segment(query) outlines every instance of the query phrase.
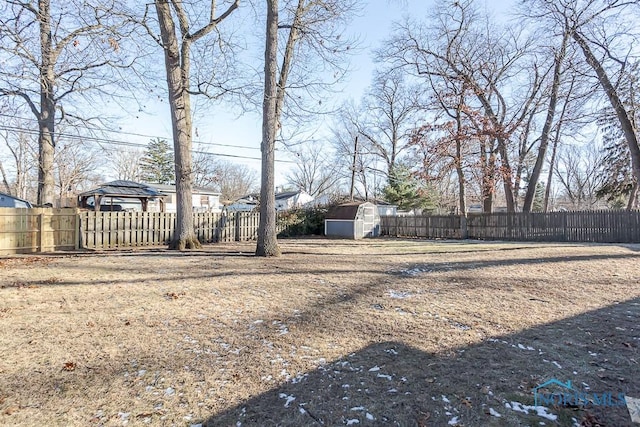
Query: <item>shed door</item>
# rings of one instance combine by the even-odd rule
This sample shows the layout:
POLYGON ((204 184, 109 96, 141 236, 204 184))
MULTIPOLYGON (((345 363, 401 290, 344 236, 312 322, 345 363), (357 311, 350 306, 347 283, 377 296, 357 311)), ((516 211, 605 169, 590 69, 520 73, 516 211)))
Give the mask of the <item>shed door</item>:
POLYGON ((376 231, 375 216, 375 212, 376 206, 363 206, 363 212, 364 216, 363 225, 363 237, 376 237, 375 229, 376 231))

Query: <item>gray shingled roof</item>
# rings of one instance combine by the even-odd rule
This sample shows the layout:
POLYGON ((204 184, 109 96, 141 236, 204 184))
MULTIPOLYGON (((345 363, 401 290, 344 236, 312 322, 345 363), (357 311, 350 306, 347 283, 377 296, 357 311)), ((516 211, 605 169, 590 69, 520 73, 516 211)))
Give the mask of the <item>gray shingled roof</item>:
POLYGON ((131 181, 117 180, 102 185, 98 188, 81 193, 79 196, 84 197, 96 195, 103 196, 130 197, 144 197, 149 198, 166 196, 165 194, 151 187, 147 184, 144 184, 131 181))

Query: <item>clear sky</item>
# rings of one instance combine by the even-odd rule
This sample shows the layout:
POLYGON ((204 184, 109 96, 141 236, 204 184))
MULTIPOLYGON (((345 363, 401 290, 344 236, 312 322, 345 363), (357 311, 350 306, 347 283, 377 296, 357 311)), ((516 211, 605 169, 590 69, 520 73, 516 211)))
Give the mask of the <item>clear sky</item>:
MULTIPOLYGON (((361 49, 357 55, 352 58, 351 67, 352 71, 345 81, 343 95, 333 101, 351 98, 358 101, 369 84, 375 66, 372 59, 372 50, 379 46, 390 34, 393 24, 407 16, 419 18, 428 14, 434 2, 428 0, 369 0, 363 10, 361 16, 355 19, 349 30, 361 40, 361 49)), ((198 149, 230 156, 240 156, 257 158, 255 160, 232 157, 220 157, 234 162, 245 164, 259 171, 260 165, 261 116, 256 113, 245 113, 239 117, 223 105, 211 107, 206 114, 196 116, 194 123, 194 140, 204 142, 198 149), (247 149, 231 148, 213 144, 243 146, 247 149)), ((171 130, 168 104, 159 101, 146 103, 145 112, 123 123, 122 131, 164 137, 170 140, 171 130)), ((502 16, 516 0, 486 0, 486 9, 491 13, 502 16)), ((292 164, 280 162, 276 164, 276 185, 285 185, 285 176, 292 164)), ((130 136, 130 141, 138 143, 147 143, 149 138, 130 136)), ((280 151, 276 157, 281 160, 293 160, 287 153, 280 151)), ((164 83, 164 76, 158 78, 164 83)))

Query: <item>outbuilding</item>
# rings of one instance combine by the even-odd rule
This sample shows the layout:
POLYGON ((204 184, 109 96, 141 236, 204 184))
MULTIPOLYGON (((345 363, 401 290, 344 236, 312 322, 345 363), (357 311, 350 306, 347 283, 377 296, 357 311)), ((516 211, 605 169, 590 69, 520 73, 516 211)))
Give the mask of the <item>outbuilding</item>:
POLYGON ((380 235, 380 219, 377 206, 369 202, 352 202, 338 205, 330 208, 325 217, 325 235, 329 237, 340 237, 354 239, 359 239, 367 237, 376 237, 380 235))
POLYGON ((32 205, 27 201, 10 195, 2 192, 0 192, 0 207, 17 208, 32 208, 32 205))

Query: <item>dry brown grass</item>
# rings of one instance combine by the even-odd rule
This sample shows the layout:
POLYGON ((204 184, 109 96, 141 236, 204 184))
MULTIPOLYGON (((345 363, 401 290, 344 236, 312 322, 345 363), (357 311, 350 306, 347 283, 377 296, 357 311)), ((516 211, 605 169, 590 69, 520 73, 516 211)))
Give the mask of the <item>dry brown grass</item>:
POLYGON ((316 239, 283 241, 281 259, 253 258, 254 244, 215 245, 193 252, 146 251, 0 259, 0 425, 195 425, 343 425, 358 419, 360 425, 446 425, 455 418, 462 425, 572 425, 574 420, 619 426, 631 423, 626 408, 550 408, 559 418, 555 422, 505 408, 511 400, 533 405, 532 387, 552 377, 598 391, 621 391, 640 398, 640 326, 640 246, 446 242, 386 239, 360 242, 316 239), (490 416, 491 409, 503 416, 490 416))

